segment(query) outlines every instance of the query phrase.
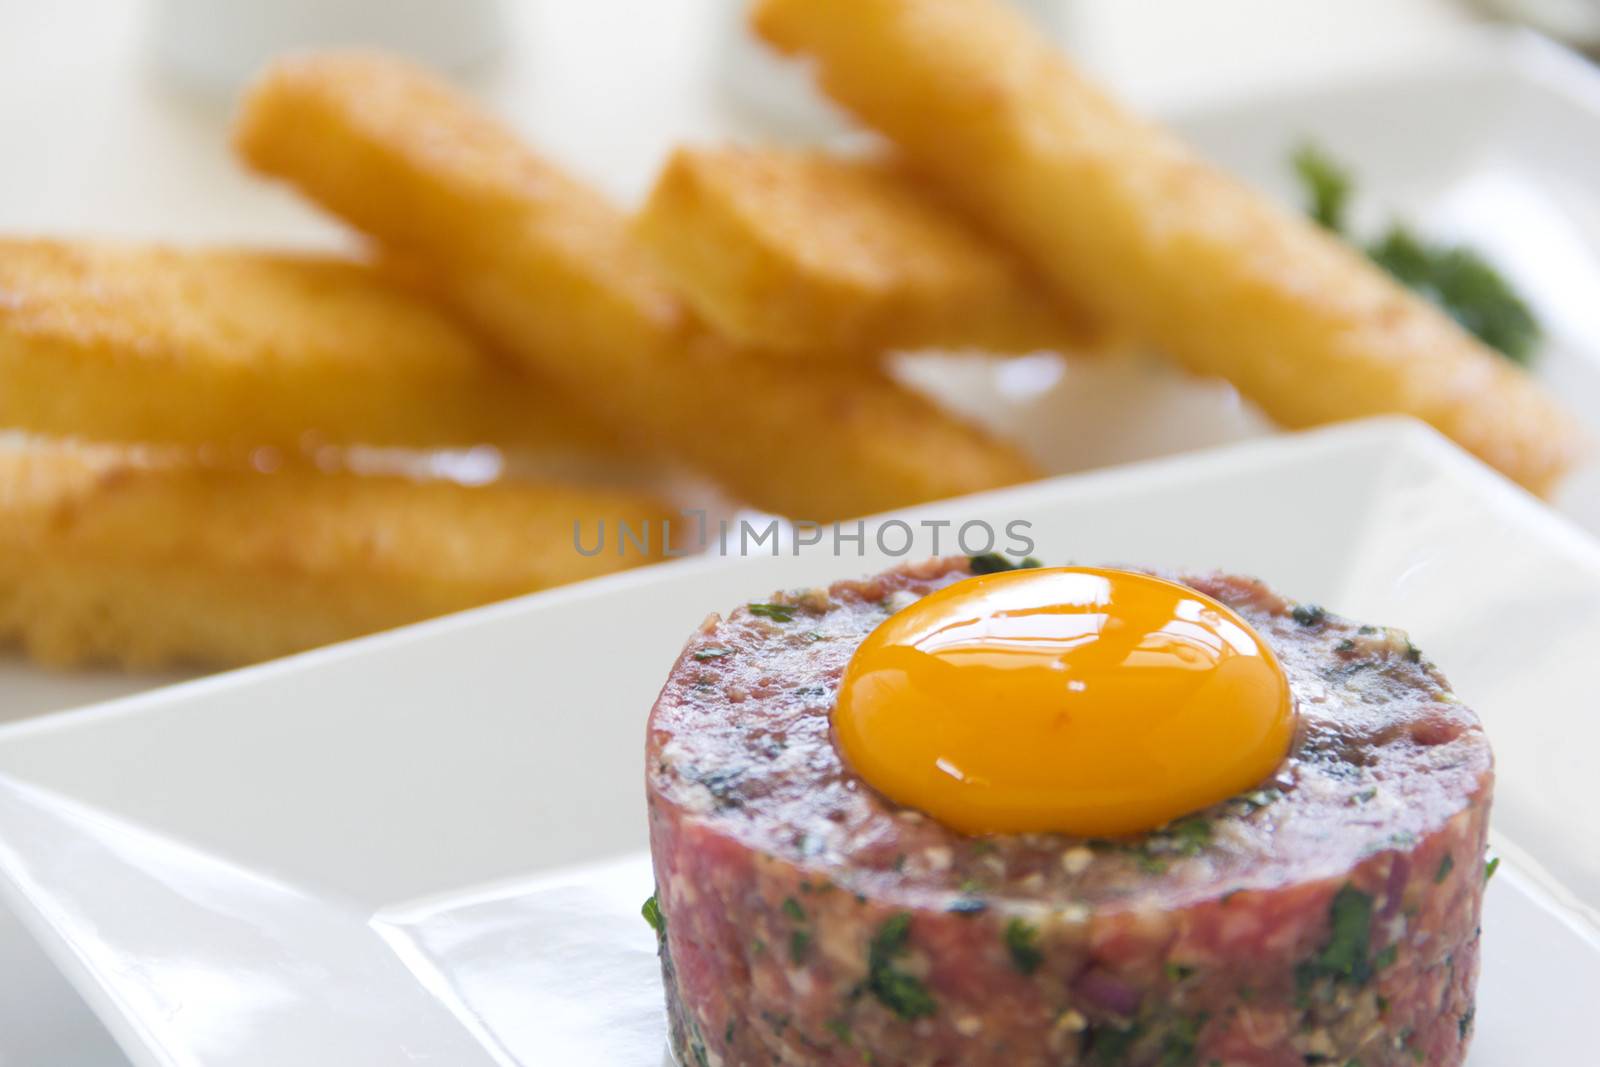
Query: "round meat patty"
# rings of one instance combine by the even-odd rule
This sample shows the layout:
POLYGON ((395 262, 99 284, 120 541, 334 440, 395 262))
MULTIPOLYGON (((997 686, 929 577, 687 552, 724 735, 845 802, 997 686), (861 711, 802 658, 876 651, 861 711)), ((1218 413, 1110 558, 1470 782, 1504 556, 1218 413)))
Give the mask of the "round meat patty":
POLYGON ((882 797, 843 764, 830 738, 829 714, 843 669, 862 639, 892 612, 971 573, 966 558, 908 564, 874 578, 789 594, 706 620, 674 668, 649 719, 646 773, 661 955, 675 1053, 692 1067, 763 1065, 1253 1067, 1460 1065, 1471 1033, 1493 759, 1477 720, 1400 631, 1349 623, 1235 575, 1162 575, 1230 605, 1252 624, 1280 658, 1298 705, 1299 727, 1287 761, 1260 787, 1147 834, 1104 841, 1049 834, 966 836, 882 797))

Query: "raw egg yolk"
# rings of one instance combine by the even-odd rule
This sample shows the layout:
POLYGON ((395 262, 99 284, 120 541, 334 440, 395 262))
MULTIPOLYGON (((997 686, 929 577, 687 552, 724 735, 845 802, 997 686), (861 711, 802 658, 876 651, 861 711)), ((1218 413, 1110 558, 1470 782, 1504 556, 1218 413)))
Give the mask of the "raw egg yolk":
POLYGON ((1011 571, 967 579, 930 595, 887 619, 859 647, 844 673, 832 722, 842 757, 866 782, 893 800, 965 833, 1051 832, 1100 837, 1145 831, 1246 790, 1270 776, 1286 756, 1294 730, 1294 705, 1284 672, 1263 640, 1232 609, 1191 589, 1143 574, 1102 569, 1062 568, 1011 571))

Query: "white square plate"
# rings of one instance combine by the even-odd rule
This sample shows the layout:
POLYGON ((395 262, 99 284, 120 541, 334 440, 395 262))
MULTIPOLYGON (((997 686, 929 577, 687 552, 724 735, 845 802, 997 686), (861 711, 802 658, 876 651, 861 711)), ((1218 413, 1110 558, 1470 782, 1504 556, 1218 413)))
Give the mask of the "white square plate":
MULTIPOLYGON (((1466 238, 1489 250, 1532 298, 1553 336, 1539 372, 1587 422, 1600 431, 1600 323, 1593 298, 1600 277, 1600 72, 1537 38, 1495 34, 1453 43, 1404 69, 1255 95, 1246 103, 1179 114, 1176 123, 1206 154, 1290 201, 1298 199, 1283 161, 1289 146, 1310 135, 1348 162, 1362 179, 1363 223, 1376 224, 1392 210, 1417 220, 1424 231, 1466 238)), ((287 195, 252 184, 224 157, 221 113, 199 115, 144 80, 132 6, 113 18, 88 19, 97 36, 73 24, 71 48, 35 48, 35 60, 1 71, 0 123, 51 147, 40 168, 13 167, 0 177, 10 227, 204 240, 337 243, 337 231, 287 195)), ((572 41, 620 40, 586 23, 616 15, 606 4, 539 8, 552 21, 519 47, 533 50, 536 81, 491 87, 494 103, 538 140, 621 194, 637 193, 665 146, 682 137, 761 136, 747 112, 723 107, 712 86, 705 25, 671 5, 660 9, 644 62, 599 69, 572 41), (575 99, 625 100, 628 107, 600 115, 567 106, 575 99), (652 108, 650 122, 639 121, 640 101, 652 108)), ((1051 390, 1015 396, 1016 376, 948 374, 943 388, 960 399, 1005 400, 1004 420, 1026 431, 1057 470, 1215 444, 1264 431, 1226 390, 1165 375, 1086 366, 1072 369, 1051 390)), ((0 912, 0 1063, 93 1067, 121 1061, 5 909, 0 912)), ((106 673, 50 674, 0 653, 0 720, 148 689, 166 679, 106 673)), ((1600 530, 1600 466, 1590 465, 1571 486, 1560 505, 1591 530, 1600 530)), ((96 797, 111 810, 139 801, 116 791, 145 783, 114 776, 96 797)))
MULTIPOLYGON (((780 589, 879 568, 884 558, 814 552, 795 557, 691 560, 637 571, 20 727, 0 736, 0 888, 138 1064, 281 1065, 600 1063, 654 1065, 663 1032, 648 935, 635 910, 650 886, 640 864, 569 869, 637 851, 644 841, 641 759, 644 717, 684 638, 705 614, 780 589)), ((1600 985, 1600 945, 1579 906, 1564 907, 1529 875, 1541 865, 1590 905, 1600 901, 1600 854, 1587 848, 1600 793, 1588 756, 1600 746, 1600 718, 1576 712, 1589 706, 1588 650, 1600 642, 1600 546, 1424 429, 1387 419, 1030 486, 911 511, 906 519, 1026 521, 1046 561, 1111 560, 1242 570, 1349 615, 1406 627, 1483 716, 1499 757, 1496 827, 1530 858, 1494 885, 1476 1066, 1568 1061, 1589 1043, 1579 999, 1600 985)))

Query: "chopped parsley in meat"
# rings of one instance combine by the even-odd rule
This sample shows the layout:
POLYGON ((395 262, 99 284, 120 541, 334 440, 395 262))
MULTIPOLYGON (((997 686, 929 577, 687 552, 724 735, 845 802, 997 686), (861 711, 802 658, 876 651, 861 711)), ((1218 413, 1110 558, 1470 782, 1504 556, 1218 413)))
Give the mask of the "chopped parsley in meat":
POLYGON ((1319 978, 1327 978, 1337 983, 1363 985, 1373 973, 1368 954, 1373 908, 1372 896, 1347 884, 1334 895, 1329 912, 1331 931, 1329 941, 1316 955, 1301 965, 1300 977, 1304 986, 1319 978))
POLYGON ((1042 568, 1042 562, 1034 557, 1026 557, 1017 562, 1000 553, 985 553, 968 557, 971 574, 982 575, 1022 569, 1042 568))
POLYGON ((1037 970, 1043 961, 1043 955, 1038 946, 1038 928, 1019 918, 1012 918, 1004 929, 1004 940, 1014 966, 1022 973, 1031 975, 1037 970))
POLYGON ((921 980, 896 968, 893 962, 906 952, 912 915, 902 912, 885 921, 872 938, 869 948, 867 990, 878 1000, 902 1019, 910 1020, 934 1014, 936 1008, 935 1002, 921 980))
POLYGON ((1294 607, 1291 612, 1292 618, 1302 626, 1314 626, 1323 622, 1326 617, 1326 610, 1319 605, 1313 604, 1302 604, 1294 607))

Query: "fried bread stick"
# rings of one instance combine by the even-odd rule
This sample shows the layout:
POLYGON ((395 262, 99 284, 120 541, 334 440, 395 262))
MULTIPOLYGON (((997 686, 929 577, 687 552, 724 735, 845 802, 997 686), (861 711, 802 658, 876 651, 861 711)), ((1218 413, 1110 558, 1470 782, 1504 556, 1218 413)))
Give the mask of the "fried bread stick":
POLYGON ((649 495, 595 487, 509 483, 470 487, 448 482, 324 473, 302 467, 267 473, 202 468, 161 451, 31 440, 0 448, 0 640, 20 642, 35 659, 54 666, 107 661, 140 668, 175 663, 226 666, 258 661, 648 562, 662 552, 659 521, 675 513, 649 495), (633 539, 619 553, 615 522, 653 531, 648 553, 633 539))
POLYGON ((418 446, 487 444, 532 449, 609 449, 615 440, 552 399, 511 366, 500 367, 459 325, 384 271, 336 256, 35 239, 2 239, 0 243, 0 425, 37 433, 103 440, 216 446, 297 448, 309 442, 418 446))
POLYGON ((774 351, 870 357, 890 349, 973 348, 1006 353, 1080 346, 1089 331, 1071 323, 1013 252, 990 241, 890 158, 846 158, 822 152, 764 148, 678 149, 665 164, 635 228, 656 263, 706 322, 730 340, 774 351))
POLYGON ((236 145, 246 161, 262 172, 289 180, 310 197, 401 256, 426 263, 442 295, 467 320, 617 431, 706 472, 736 496, 767 510, 816 521, 861 515, 1026 480, 1036 472, 1019 453, 941 411, 870 368, 787 364, 721 341, 696 323, 644 254, 619 208, 525 147, 515 134, 434 76, 404 61, 370 53, 336 52, 298 56, 275 63, 249 94, 236 128, 236 145))
POLYGON ((1549 491, 1581 450, 1581 436, 1572 420, 1527 374, 1489 350, 1437 308, 1409 292, 1352 248, 1201 160, 1165 131, 1132 115, 1084 78, 1051 43, 1001 0, 761 0, 753 15, 758 33, 778 48, 810 58, 827 93, 890 139, 906 158, 1050 279, 1062 297, 1075 300, 1108 325, 1154 343, 1194 372, 1226 378, 1280 424, 1297 427, 1384 413, 1408 414, 1428 422, 1487 463, 1534 491, 1549 491))

